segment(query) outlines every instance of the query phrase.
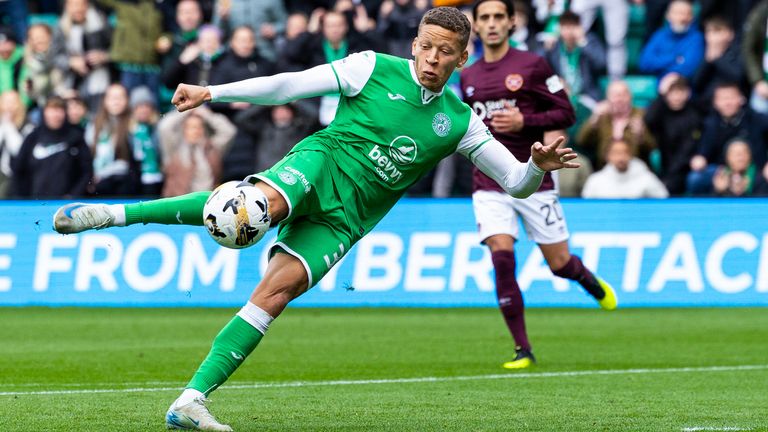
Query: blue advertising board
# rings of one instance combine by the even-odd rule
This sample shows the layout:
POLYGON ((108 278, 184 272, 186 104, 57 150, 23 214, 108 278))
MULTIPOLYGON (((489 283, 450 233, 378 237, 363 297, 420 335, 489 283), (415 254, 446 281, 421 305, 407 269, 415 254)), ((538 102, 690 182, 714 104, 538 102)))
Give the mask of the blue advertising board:
MULTIPOLYGON (((202 227, 142 225, 62 236, 50 229, 51 215, 62 202, 0 202, 3 223, 0 229, 0 305, 157 306, 242 306, 266 269, 267 251, 276 234, 274 229, 255 247, 238 251, 218 247, 202 227)), ((621 306, 768 306, 768 199, 675 199, 669 200, 609 201, 564 200, 563 206, 571 233, 571 248, 585 263, 617 288, 621 306)), ((358 243, 316 287, 292 303, 296 306, 345 306, 446 307, 495 305, 494 276, 489 251, 478 242, 470 199, 403 199, 371 233, 358 243)), ((538 248, 524 237, 516 246, 518 279, 528 306, 595 307, 595 303, 575 283, 552 276, 538 248)))

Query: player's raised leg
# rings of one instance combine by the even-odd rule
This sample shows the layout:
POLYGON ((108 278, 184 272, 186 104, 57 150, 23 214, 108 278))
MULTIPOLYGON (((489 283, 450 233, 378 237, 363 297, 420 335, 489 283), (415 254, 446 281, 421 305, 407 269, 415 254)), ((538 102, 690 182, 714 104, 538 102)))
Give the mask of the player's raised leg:
POLYGON ((219 423, 206 408, 207 395, 224 383, 258 345, 270 324, 284 309, 289 302, 307 290, 309 282, 307 272, 300 260, 293 256, 278 252, 271 259, 264 277, 252 294, 251 298, 236 315, 219 333, 214 340, 210 351, 179 398, 171 405, 166 415, 166 424, 170 428, 221 431, 231 431, 230 426, 219 423))
POLYGON ((612 286, 586 268, 578 256, 570 254, 567 241, 550 244, 539 244, 541 251, 552 271, 556 276, 573 280, 578 282, 591 296, 595 298, 604 310, 615 310, 617 306, 617 298, 614 290, 612 286))
MULTIPOLYGON (((207 191, 201 191, 179 196, 129 204, 98 204, 70 203, 59 208, 53 218, 53 229, 62 234, 71 234, 93 229, 100 229, 117 226, 126 226, 140 223, 167 224, 195 225, 199 226, 203 225, 203 208, 211 192, 207 191)), ((267 198, 269 205, 269 210, 273 223, 277 223, 288 214, 288 206, 283 196, 270 186, 264 183, 259 183, 255 186, 260 188, 267 198)))

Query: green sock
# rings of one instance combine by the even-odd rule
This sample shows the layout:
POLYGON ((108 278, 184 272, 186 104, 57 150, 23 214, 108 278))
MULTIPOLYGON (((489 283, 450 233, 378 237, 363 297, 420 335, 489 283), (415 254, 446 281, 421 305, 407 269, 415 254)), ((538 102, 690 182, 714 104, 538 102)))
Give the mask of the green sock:
POLYGON ((264 335, 239 316, 235 316, 219 333, 214 340, 211 350, 186 387, 197 390, 207 395, 226 381, 231 374, 237 369, 244 360, 256 347, 264 335))
POLYGON ((203 209, 206 202, 211 193, 210 191, 202 191, 179 196, 125 205, 126 225, 141 223, 199 225, 203 225, 203 209))

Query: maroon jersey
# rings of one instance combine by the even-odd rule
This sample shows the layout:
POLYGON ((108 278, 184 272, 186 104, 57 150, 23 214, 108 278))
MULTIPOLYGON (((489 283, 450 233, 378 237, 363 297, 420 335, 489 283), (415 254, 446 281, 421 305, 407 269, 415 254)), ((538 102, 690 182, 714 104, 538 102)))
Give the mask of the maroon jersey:
MULTIPOLYGON (((543 133, 549 130, 564 129, 574 124, 575 120, 574 110, 564 90, 560 79, 553 71, 545 59, 535 54, 510 48, 508 53, 498 62, 488 63, 482 58, 461 72, 461 88, 465 101, 483 120, 496 139, 506 146, 519 161, 526 162, 530 157, 530 148, 534 142, 543 140, 543 133), (498 132, 490 126, 492 112, 504 109, 505 102, 519 109, 524 117, 524 126, 521 131, 513 133, 498 132)), ((482 190, 504 191, 498 184, 475 167, 473 171, 473 191, 482 190)), ((554 189, 554 183, 550 173, 546 173, 539 191, 554 189)))

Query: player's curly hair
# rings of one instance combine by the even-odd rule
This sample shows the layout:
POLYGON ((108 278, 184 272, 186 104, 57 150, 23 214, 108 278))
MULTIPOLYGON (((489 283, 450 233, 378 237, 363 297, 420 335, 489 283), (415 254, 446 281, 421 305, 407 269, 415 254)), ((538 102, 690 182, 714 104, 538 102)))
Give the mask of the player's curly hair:
POLYGON ((462 50, 466 49, 469 39, 471 31, 471 24, 465 15, 455 7, 436 7, 426 12, 422 18, 419 27, 419 31, 425 25, 436 25, 448 30, 452 31, 458 34, 461 47, 462 50))

